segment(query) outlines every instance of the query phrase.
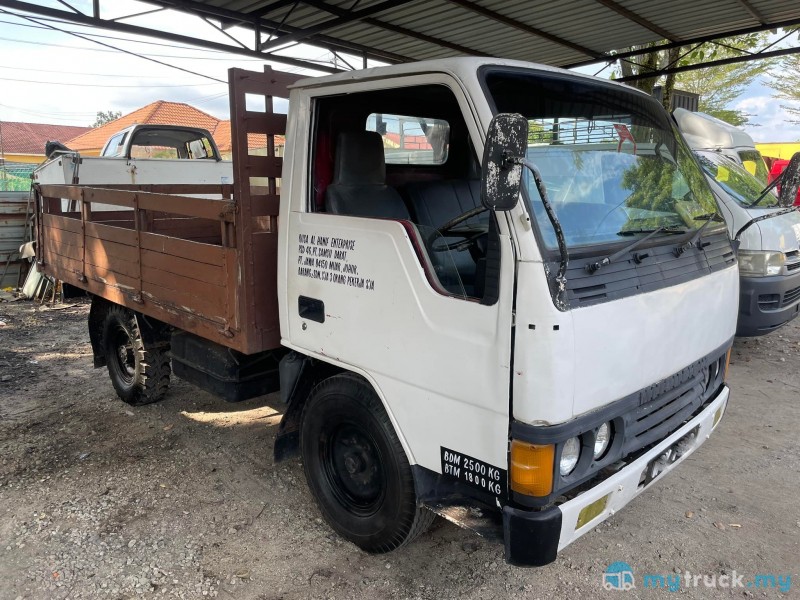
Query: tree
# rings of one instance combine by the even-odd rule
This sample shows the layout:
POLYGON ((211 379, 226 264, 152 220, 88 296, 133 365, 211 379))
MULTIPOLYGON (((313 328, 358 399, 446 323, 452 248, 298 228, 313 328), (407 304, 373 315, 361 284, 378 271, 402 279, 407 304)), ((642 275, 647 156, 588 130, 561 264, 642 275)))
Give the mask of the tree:
MULTIPOLYGON (((701 69, 677 74, 676 85, 679 89, 699 94, 699 110, 736 126, 748 124, 750 115, 743 111, 731 108, 732 103, 739 98, 748 86, 757 78, 765 75, 774 64, 774 59, 760 59, 751 61, 701 69)), ((763 47, 768 41, 769 32, 759 33, 727 39, 722 46, 718 44, 708 49, 700 48, 686 57, 689 64, 705 60, 717 60, 741 55, 743 51, 763 47)))
POLYGON ((781 107, 794 117, 790 122, 800 124, 800 54, 795 54, 781 58, 777 63, 776 68, 770 72, 771 78, 766 84, 777 92, 775 96, 781 100, 788 101, 795 104, 781 104, 781 107))
POLYGON ((120 111, 98 111, 96 114, 96 119, 92 126, 94 128, 100 127, 121 117, 123 113, 120 111))
MULTIPOLYGON (((744 112, 729 107, 756 78, 765 74, 775 62, 769 59, 761 59, 754 61, 706 68, 663 76, 654 76, 632 81, 632 85, 650 94, 658 82, 663 82, 662 102, 666 108, 670 106, 672 93, 675 87, 700 95, 699 110, 738 126, 746 124, 749 116, 744 112)), ((704 43, 687 52, 687 48, 674 48, 667 50, 655 50, 631 59, 620 61, 618 71, 623 76, 644 74, 671 66, 684 66, 737 56, 766 45, 770 32, 763 32, 738 36, 715 42, 704 43)), ((650 44, 630 48, 640 50, 654 47, 658 44, 650 44)))

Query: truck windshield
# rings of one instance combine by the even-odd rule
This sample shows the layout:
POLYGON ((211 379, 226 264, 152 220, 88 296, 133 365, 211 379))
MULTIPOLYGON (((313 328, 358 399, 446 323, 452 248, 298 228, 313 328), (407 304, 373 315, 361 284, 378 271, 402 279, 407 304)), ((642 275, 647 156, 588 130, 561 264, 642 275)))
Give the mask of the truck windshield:
MULTIPOLYGON (((725 156, 715 152, 700 151, 696 153, 705 172, 718 183, 732 199, 742 206, 747 207, 751 204, 761 195, 764 185, 761 181, 744 168, 725 156)), ((777 206, 778 200, 774 193, 769 193, 764 199, 759 202, 757 208, 768 208, 777 206)))
POLYGON ((747 172, 754 176, 762 183, 762 187, 768 183, 768 172, 763 158, 758 150, 746 150, 744 151, 739 151, 738 154, 747 172))
MULTIPOLYGON (((505 69, 485 71, 484 82, 497 112, 522 113, 529 122, 527 156, 539 169, 569 247, 581 247, 619 242, 663 228, 663 236, 678 230, 690 231, 699 228, 717 208, 701 170, 665 112, 655 100, 621 86, 566 74, 505 69)), ((530 174, 525 172, 526 198, 544 243, 550 250, 557 246, 556 237, 530 174)))

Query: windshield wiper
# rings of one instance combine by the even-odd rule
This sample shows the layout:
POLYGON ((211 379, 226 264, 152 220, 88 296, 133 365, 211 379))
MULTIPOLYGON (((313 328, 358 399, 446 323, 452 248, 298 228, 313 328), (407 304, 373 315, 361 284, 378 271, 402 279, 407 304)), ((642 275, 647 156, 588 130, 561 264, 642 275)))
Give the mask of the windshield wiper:
POLYGON ((748 209, 757 205, 768 195, 770 191, 778 185, 781 181, 783 177, 783 172, 766 186, 755 200, 746 206, 748 209))
MULTIPOLYGON (((674 252, 676 257, 680 257, 683 253, 696 245, 702 234, 709 224, 714 221, 722 219, 718 213, 707 213, 709 214, 700 215, 693 218, 696 220, 707 219, 697 230, 691 238, 679 247, 675 248, 674 252)), ((698 248, 702 249, 702 246, 698 248)))
MULTIPOLYGON (((593 274, 603 267, 617 260, 629 252, 635 249, 648 240, 660 233, 665 233, 676 234, 685 233, 685 230, 665 227, 660 227, 650 230, 646 229, 628 230, 618 232, 618 235, 629 235, 637 233, 648 233, 648 235, 633 242, 617 252, 592 263, 587 263, 585 267, 588 272, 593 274)), ((647 256, 637 256, 633 258, 637 263, 647 256)))

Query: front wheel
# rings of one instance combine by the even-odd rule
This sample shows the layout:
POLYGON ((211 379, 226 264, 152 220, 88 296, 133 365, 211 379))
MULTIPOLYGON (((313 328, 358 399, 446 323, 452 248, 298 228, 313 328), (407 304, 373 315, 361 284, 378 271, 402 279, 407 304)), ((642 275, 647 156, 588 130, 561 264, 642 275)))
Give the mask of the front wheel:
POLYGON ((162 347, 146 347, 142 338, 135 314, 126 308, 115 305, 107 310, 103 323, 102 344, 109 375, 118 396, 126 403, 135 406, 139 406, 156 402, 162 399, 168 390, 171 371, 167 349, 162 347))
POLYGON ((301 426, 301 448, 307 482, 326 520, 340 535, 368 552, 377 553, 389 552, 409 542, 426 530, 435 517, 434 513, 418 505, 411 468, 401 444, 379 399, 366 381, 350 373, 332 377, 322 382, 311 392, 303 411, 301 426))

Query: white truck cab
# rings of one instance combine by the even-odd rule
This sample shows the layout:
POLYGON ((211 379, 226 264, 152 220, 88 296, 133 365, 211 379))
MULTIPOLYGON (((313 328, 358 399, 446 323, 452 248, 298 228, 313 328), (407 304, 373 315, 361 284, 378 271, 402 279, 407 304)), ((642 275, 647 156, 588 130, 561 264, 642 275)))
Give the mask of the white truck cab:
MULTIPOLYGON (((736 324, 739 279, 736 258, 704 173, 658 101, 620 84, 529 63, 468 58, 398 65, 299 81, 289 73, 230 70, 234 182, 182 184, 177 163, 142 181, 131 160, 98 157, 96 171, 87 173, 90 161, 41 167, 58 185, 37 181, 37 263, 43 272, 94 294, 88 327, 96 366, 106 366, 119 398, 136 407, 165 397, 171 373, 234 402, 279 390, 286 405, 275 443, 276 461, 300 450, 307 481, 325 519, 341 536, 369 552, 388 552, 414 539, 437 514, 503 542, 507 561, 517 565, 542 565, 555 560, 558 552, 621 508, 693 453, 720 423, 730 394, 724 380, 736 324), (289 95, 289 115, 274 112, 275 98, 289 95), (267 154, 251 153, 251 137, 266 139, 267 154), (285 157, 276 156, 275 138, 286 134, 285 157), (261 111, 248 108, 247 95, 261 95, 261 111), (106 202, 119 211, 94 211, 106 202)), ((210 166, 217 161, 172 161, 210 166)))
POLYGON ((491 59, 453 59, 380 68, 299 81, 291 91, 281 192, 278 273, 281 337, 300 373, 320 363, 343 373, 295 395, 304 377, 298 374, 281 380, 291 407, 283 421, 292 424, 294 408, 308 482, 328 521, 341 535, 370 551, 388 551, 419 532, 422 506, 460 522, 464 507, 482 507, 484 520, 500 527, 509 562, 522 565, 546 565, 559 551, 619 509, 693 452, 718 424, 729 398, 724 376, 736 321, 739 277, 726 229, 710 217, 718 209, 701 170, 658 102, 629 87, 544 66, 491 59), (502 170, 522 186, 502 208, 492 194, 502 170), (520 142, 518 157, 508 147, 492 168, 480 162, 486 147, 520 142), (522 130, 493 122, 498 113, 523 115, 522 130))

